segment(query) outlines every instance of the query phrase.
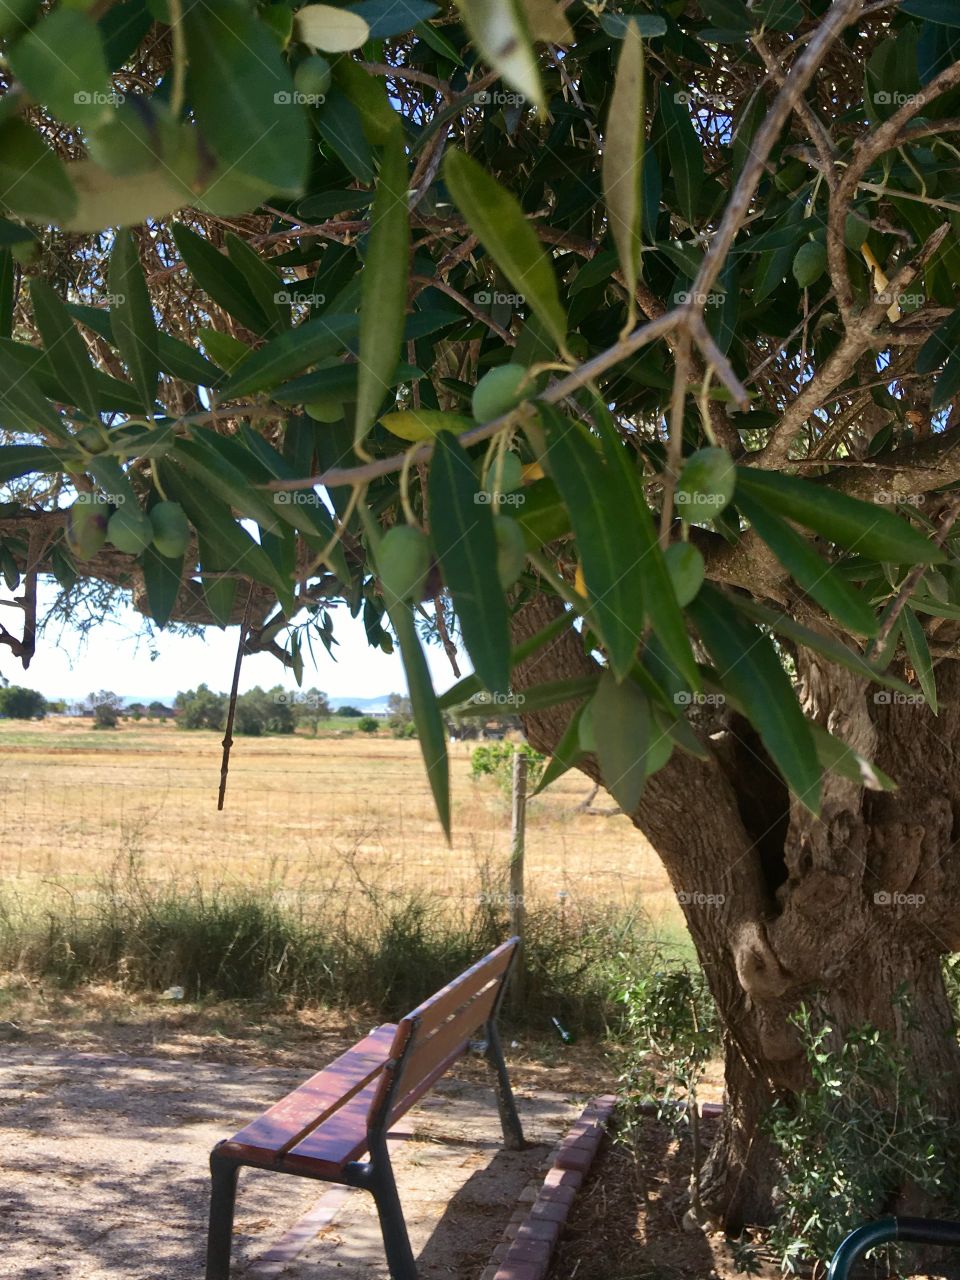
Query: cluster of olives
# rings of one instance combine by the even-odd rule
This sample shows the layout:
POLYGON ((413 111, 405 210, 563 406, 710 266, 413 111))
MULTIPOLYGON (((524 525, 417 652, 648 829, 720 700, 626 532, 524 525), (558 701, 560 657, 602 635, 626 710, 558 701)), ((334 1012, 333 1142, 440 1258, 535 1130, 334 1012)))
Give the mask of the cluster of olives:
POLYGON ((92 558, 108 540, 117 550, 137 556, 152 545, 159 554, 172 559, 183 555, 188 545, 190 533, 189 524, 181 506, 177 502, 163 501, 156 504, 146 513, 133 503, 124 502, 112 509, 107 503, 83 495, 68 511, 66 525, 66 540, 71 551, 83 560, 92 558))
MULTIPOLYGON (((422 530, 410 525, 397 525, 383 535, 377 555, 377 564, 381 583, 388 598, 416 601, 422 599, 432 563, 432 555, 429 538, 422 530)), ((491 421, 514 409, 531 390, 526 367, 506 363, 491 370, 477 383, 472 396, 472 415, 477 422, 491 421)), ((497 544, 497 575, 505 591, 515 584, 524 568, 526 549, 523 531, 515 519, 503 517, 493 521, 497 544)), ((523 465, 518 454, 508 451, 501 458, 498 470, 498 488, 501 493, 508 494, 519 488, 523 477, 523 465)))

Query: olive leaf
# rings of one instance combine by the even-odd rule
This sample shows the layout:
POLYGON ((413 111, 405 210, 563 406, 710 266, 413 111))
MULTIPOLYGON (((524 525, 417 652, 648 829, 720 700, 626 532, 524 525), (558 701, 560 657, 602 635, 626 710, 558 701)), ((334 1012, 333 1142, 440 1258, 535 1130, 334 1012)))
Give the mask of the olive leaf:
POLYGON ((538 106, 544 106, 544 96, 537 62, 523 12, 516 0, 455 0, 467 29, 484 59, 491 64, 511 86, 527 100, 538 106))
POLYGON ((821 771, 810 726, 799 705, 796 694, 769 638, 739 616, 733 604, 722 591, 710 584, 704 584, 688 611, 717 670, 722 686, 735 697, 758 732, 769 754, 793 793, 815 814, 819 812, 821 789, 821 771))
POLYGON ((308 321, 284 332, 251 354, 234 368, 222 389, 224 396, 237 397, 269 389, 291 376, 342 350, 345 344, 356 336, 360 325, 359 317, 354 314, 326 316, 308 321))
POLYGON ((936 715, 938 711, 938 699, 935 673, 931 654, 925 633, 914 611, 908 607, 903 610, 903 636, 906 650, 927 704, 936 715))
POLYGON ((661 81, 658 92, 659 127, 665 138, 671 173, 681 213, 688 223, 693 223, 697 215, 700 190, 704 180, 704 155, 690 117, 689 95, 667 81, 661 81))
POLYGON ((203 237, 181 223, 175 223, 172 230, 174 241, 185 265, 194 279, 210 298, 246 327, 261 335, 270 331, 272 321, 265 312, 244 274, 231 259, 203 237))
POLYGON ((648 756, 653 735, 660 735, 653 722, 650 704, 645 692, 633 681, 618 682, 606 671, 601 677, 597 690, 584 714, 590 716, 595 731, 596 751, 604 785, 626 814, 632 814, 639 804, 648 774, 648 756))
POLYGON ((110 315, 113 337, 140 396, 143 407, 150 412, 155 402, 159 373, 158 337, 149 296, 136 245, 128 229, 117 232, 110 260, 109 285, 113 300, 110 315))
POLYGON ((43 342, 47 358, 72 398, 72 402, 95 420, 99 414, 94 372, 87 349, 64 303, 49 285, 40 279, 35 278, 30 281, 30 294, 35 322, 43 342))
POLYGON ((604 515, 608 503, 621 512, 631 508, 631 495, 620 471, 603 463, 583 426, 551 410, 544 415, 549 466, 572 523, 589 599, 584 601, 584 615, 603 641, 614 673, 622 680, 633 666, 643 630, 644 616, 645 567, 642 554, 604 515))
MULTIPOLYGON (((417 630, 411 605, 397 600, 387 604, 387 614, 398 639, 420 746, 436 810, 446 837, 450 839, 451 819, 449 762, 442 714, 417 630)), ((374 516, 365 502, 361 501, 358 513, 375 560, 379 550, 381 535, 374 516)))
MULTIPOLYGON (((189 203, 201 207, 198 198, 163 165, 146 171, 123 175, 114 175, 92 160, 82 160, 69 164, 67 171, 74 193, 74 201, 70 212, 57 220, 67 230, 78 232, 94 232, 111 225, 135 226, 151 218, 167 217, 189 203)), ((255 200, 244 207, 251 208, 255 200)))
POLYGON ((385 147, 372 213, 370 237, 362 280, 362 299, 359 333, 360 340, 355 427, 355 443, 363 440, 376 418, 399 361, 404 327, 410 238, 407 207, 408 172, 401 132, 397 127, 385 147))
POLYGON ((305 114, 294 98, 292 77, 268 26, 238 0, 204 0, 203 4, 186 5, 183 18, 188 54, 188 92, 192 109, 206 143, 230 169, 264 194, 299 195, 305 182, 309 161, 309 138, 305 114))
POLYGON ((629 293, 633 298, 640 262, 645 122, 644 62, 642 41, 635 24, 629 23, 625 34, 606 123, 602 161, 602 180, 609 224, 629 293))
POLYGON ((0 205, 7 210, 42 223, 47 222, 64 223, 76 209, 78 198, 63 162, 33 128, 22 119, 13 118, 0 125, 0 205))
POLYGON ((325 52, 340 53, 359 48, 370 39, 370 29, 364 18, 347 9, 319 3, 306 5, 298 10, 294 16, 294 30, 297 38, 305 44, 325 52))
POLYGON ((818 533, 839 545, 875 559, 900 564, 925 563, 943 563, 946 553, 907 521, 878 505, 861 501, 829 488, 796 477, 741 466, 737 468, 737 494, 751 497, 780 517, 791 520, 818 533))
POLYGON ((44 104, 50 112, 64 120, 88 126, 94 125, 113 110, 110 79, 102 42, 96 23, 85 13, 62 5, 48 13, 12 46, 8 56, 13 72, 34 100, 44 104))
POLYGON ((868 600, 848 584, 817 552, 809 541, 769 510, 742 492, 739 497, 740 508, 758 534, 766 543, 802 589, 822 606, 827 613, 856 635, 874 636, 878 626, 875 613, 868 600))
POLYGON ((525 218, 520 203, 474 160, 461 151, 449 151, 444 162, 444 178, 456 203, 472 229, 516 290, 543 321, 556 343, 562 347, 565 341, 567 324, 552 266, 534 231, 525 218))
POLYGON ((34 434, 38 428, 64 440, 68 438, 65 423, 41 390, 32 372, 26 368, 4 347, 0 347, 0 409, 3 425, 6 429, 15 429, 34 434))
POLYGON ((443 430, 437 436, 429 483, 432 541, 462 629, 464 641, 480 678, 489 692, 506 694, 509 690, 510 660, 510 639, 506 603, 496 574, 497 546, 490 507, 486 502, 467 454, 452 434, 443 430))

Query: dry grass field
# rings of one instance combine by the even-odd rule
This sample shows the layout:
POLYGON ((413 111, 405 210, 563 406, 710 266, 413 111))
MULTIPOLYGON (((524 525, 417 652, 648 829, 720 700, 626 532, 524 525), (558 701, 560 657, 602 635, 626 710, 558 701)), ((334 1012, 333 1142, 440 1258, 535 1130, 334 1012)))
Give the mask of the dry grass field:
MULTIPOLYGON (((454 809, 452 848, 447 846, 435 817, 417 742, 392 739, 384 729, 374 736, 346 733, 339 736, 238 738, 233 751, 225 810, 215 808, 221 756, 218 733, 179 730, 173 725, 124 722, 115 730, 95 731, 87 720, 54 718, 41 722, 0 721, 0 877, 7 892, 82 895, 134 859, 146 881, 217 886, 268 884, 306 895, 355 890, 437 894, 453 906, 501 883, 509 847, 509 802, 493 779, 470 779, 471 742, 451 745, 454 809)), ((590 787, 583 775, 571 772, 528 806, 527 893, 533 899, 573 906, 639 904, 653 924, 671 935, 681 928, 679 910, 655 853, 627 818, 577 812, 590 787)), ((602 793, 597 804, 611 807, 602 793)))

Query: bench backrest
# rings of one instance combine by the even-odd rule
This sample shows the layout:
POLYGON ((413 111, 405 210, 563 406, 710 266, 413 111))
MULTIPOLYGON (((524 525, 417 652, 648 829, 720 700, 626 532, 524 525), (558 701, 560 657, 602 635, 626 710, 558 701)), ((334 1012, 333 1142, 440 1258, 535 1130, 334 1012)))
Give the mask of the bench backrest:
POLYGON ((521 940, 515 937, 505 942, 403 1018, 397 1027, 390 1055, 368 1114, 368 1130, 372 1133, 384 1130, 413 1105, 465 1050, 477 1028, 495 1018, 521 940))

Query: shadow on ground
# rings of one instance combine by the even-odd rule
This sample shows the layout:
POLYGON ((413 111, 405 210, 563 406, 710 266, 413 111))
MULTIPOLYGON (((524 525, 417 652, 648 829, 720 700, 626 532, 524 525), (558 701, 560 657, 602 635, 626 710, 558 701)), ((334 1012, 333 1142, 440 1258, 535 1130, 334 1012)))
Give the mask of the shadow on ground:
MULTIPOLYGON (((222 1063, 80 1054, 10 1046, 0 1070, 0 1221, 4 1222, 0 1274, 26 1280, 117 1280, 197 1280, 202 1275, 207 1205, 207 1157, 211 1146, 304 1079, 305 1071, 222 1063)), ((578 1111, 577 1101, 550 1090, 517 1091, 531 1150, 521 1153, 502 1152, 493 1095, 469 1065, 466 1079, 449 1076, 402 1123, 393 1161, 421 1276, 478 1275, 514 1208, 519 1194, 578 1111)), ((371 1198, 352 1192, 331 1225, 307 1245, 284 1274, 306 1280, 386 1280, 381 1241, 371 1198)), ((315 1203, 325 1186, 302 1179, 244 1171, 238 1203, 236 1257, 242 1264, 257 1259, 315 1203)))

